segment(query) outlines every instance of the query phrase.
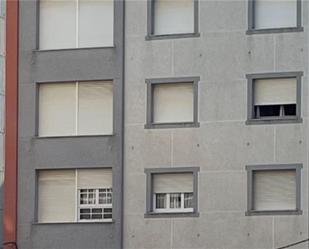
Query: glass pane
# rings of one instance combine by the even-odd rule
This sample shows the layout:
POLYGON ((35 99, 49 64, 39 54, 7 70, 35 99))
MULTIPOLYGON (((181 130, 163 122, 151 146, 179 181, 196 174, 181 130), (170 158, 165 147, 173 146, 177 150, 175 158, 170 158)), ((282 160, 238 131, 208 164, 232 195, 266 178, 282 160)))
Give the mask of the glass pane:
POLYGON ((257 106, 255 107, 256 117, 265 117, 280 116, 280 105, 268 105, 266 106, 257 106))
POLYGON ((173 193, 175 194, 170 194, 170 208, 181 208, 181 194, 179 193, 173 193))
POLYGON ((193 193, 184 193, 184 208, 193 208, 193 193))
POLYGON ((284 115, 287 116, 295 116, 296 114, 296 104, 291 104, 289 105, 284 105, 284 115))
POLYGON ((90 219, 90 214, 81 214, 80 217, 81 220, 86 219, 90 219))
POLYGON ((161 209, 166 208, 166 194, 156 194, 156 207, 157 209, 161 209))
POLYGON ((92 219, 102 219, 102 216, 104 215, 100 214, 92 214, 92 219))

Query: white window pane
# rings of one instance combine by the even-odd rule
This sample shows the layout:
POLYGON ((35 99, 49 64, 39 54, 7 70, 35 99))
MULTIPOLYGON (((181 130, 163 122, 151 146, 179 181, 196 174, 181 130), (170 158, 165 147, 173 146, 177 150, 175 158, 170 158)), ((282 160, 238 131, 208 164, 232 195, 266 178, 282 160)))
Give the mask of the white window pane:
POLYGON ((109 46, 113 46, 114 14, 114 0, 80 0, 79 3, 79 47, 94 47, 109 46))
POLYGON ((289 170, 277 171, 273 171, 258 171, 254 172, 254 177, 253 179, 254 183, 253 187, 254 191, 254 210, 296 210, 296 170, 289 170))
POLYGON ((87 82, 85 83, 79 83, 79 94, 78 117, 78 134, 82 135, 113 134, 113 86, 112 82, 87 82))
POLYGON ((153 106, 154 104, 153 113, 153 123, 161 123, 184 122, 193 122, 194 108, 194 102, 193 83, 176 83, 174 84, 157 84, 153 86, 153 106))
POLYGON ((169 34, 192 33, 194 32, 194 0, 155 0, 154 9, 154 32, 156 35, 169 34))
POLYGON ((291 27, 297 27, 297 0, 255 0, 255 28, 258 29, 274 28, 291 27))
POLYGON ((73 222, 75 219, 75 170, 49 170, 39 172, 38 183, 38 222, 73 222))
POLYGON ((77 183, 79 189, 100 188, 112 188, 112 169, 79 169, 77 172, 78 176, 77 183))
POLYGON ((153 189, 154 193, 176 193, 193 192, 193 174, 191 173, 177 173, 173 174, 168 173, 170 174, 154 174, 153 177, 153 189))
POLYGON ((255 102, 254 100, 255 105, 268 105, 289 104, 296 104, 296 98, 297 92, 296 90, 297 86, 297 82, 296 78, 284 78, 280 79, 263 79, 254 81, 254 96, 255 102))
POLYGON ((167 198, 166 194, 162 193, 157 193, 156 195, 155 193, 155 198, 156 204, 155 208, 158 209, 163 209, 167 207, 166 204, 166 196, 167 198))
POLYGON ((51 49, 72 48, 76 48, 76 1, 72 0, 40 0, 40 26, 40 49, 51 49))
POLYGON ((39 90, 39 136, 56 136, 71 135, 75 135, 75 127, 76 119, 75 121, 76 111, 76 87, 75 83, 45 83, 40 85, 39 90))
POLYGON ((181 208, 181 193, 174 193, 170 194, 170 208, 174 209, 181 208))

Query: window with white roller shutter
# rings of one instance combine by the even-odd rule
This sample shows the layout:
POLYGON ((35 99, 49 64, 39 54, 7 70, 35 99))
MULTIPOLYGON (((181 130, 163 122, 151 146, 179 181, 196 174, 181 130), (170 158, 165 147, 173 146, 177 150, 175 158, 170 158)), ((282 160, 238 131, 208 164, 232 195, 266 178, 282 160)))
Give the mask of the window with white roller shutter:
POLYGON ((38 172, 38 223, 83 222, 108 221, 112 220, 112 169, 74 169, 72 170, 42 170, 38 172))
POLYGON ((152 178, 153 186, 153 208, 154 212, 193 212, 193 173, 172 173, 170 174, 153 174, 152 178))
POLYGON ((113 84, 109 81, 94 81, 92 82, 56 83, 43 83, 39 84, 39 114, 38 135, 43 137, 56 136, 98 135, 111 135, 113 132, 113 84))
POLYGON ((247 173, 248 197, 247 203, 248 205, 247 215, 298 215, 302 214, 301 207, 301 174, 302 164, 273 164, 271 165, 250 165, 246 166, 247 173))
POLYGON ((114 26, 114 0, 40 0, 40 23, 39 27, 40 49, 54 49, 75 48, 98 47, 108 47, 113 46, 114 26))

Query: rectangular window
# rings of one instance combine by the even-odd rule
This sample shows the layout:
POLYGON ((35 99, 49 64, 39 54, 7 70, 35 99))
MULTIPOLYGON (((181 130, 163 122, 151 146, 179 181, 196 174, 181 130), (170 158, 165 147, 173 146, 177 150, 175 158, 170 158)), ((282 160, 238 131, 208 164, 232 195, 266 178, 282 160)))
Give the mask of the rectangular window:
POLYGON ((249 214, 257 214, 296 213, 300 212, 300 173, 301 165, 269 165, 267 166, 247 166, 248 174, 248 210, 249 214))
POLYGON ((88 135, 109 135, 113 133, 113 84, 109 81, 104 81, 100 82, 86 82, 64 83, 43 83, 39 84, 39 136, 65 136, 88 135))
POLYGON ((112 169, 79 169, 77 170, 43 170, 38 172, 38 222, 45 223, 67 222, 108 221, 112 219, 112 169))
POLYGON ((162 128, 194 126, 198 126, 197 117, 197 86, 199 79, 197 76, 192 78, 174 79, 156 79, 146 80, 148 91, 148 96, 147 121, 146 128, 162 128))
POLYGON ((198 34, 198 0, 150 0, 148 4, 148 38, 165 38, 172 37, 197 36, 198 34))
POLYGON ((40 49, 57 49, 72 48, 95 47, 102 47, 113 46, 114 12, 114 0, 65 0, 61 1, 57 0, 40 0, 40 49))
POLYGON ((156 214, 189 214, 196 213, 197 209, 197 176, 198 168, 182 168, 164 169, 158 168, 160 169, 146 169, 145 171, 147 175, 148 186, 152 186, 153 187, 147 190, 147 212, 149 215, 156 214))
POLYGON ((279 73, 255 75, 247 75, 248 81, 248 122, 288 122, 286 121, 293 122, 300 120, 300 92, 301 84, 300 80, 302 73, 295 72, 297 73, 279 73))
POLYGON ((249 31, 256 32, 263 32, 267 31, 278 32, 301 31, 303 30, 301 26, 301 0, 249 0, 249 31))

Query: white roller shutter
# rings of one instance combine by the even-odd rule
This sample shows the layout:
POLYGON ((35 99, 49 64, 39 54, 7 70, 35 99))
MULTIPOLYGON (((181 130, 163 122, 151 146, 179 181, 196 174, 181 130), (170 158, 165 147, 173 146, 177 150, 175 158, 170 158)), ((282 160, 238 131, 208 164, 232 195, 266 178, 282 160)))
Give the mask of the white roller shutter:
POLYGON ((169 34, 192 33, 194 32, 194 0, 155 0, 154 9, 154 32, 156 35, 169 34))
POLYGON ((296 89, 297 87, 297 82, 296 78, 284 78, 280 79, 262 79, 254 81, 254 100, 255 98, 254 105, 276 105, 281 104, 296 104, 296 97, 297 93, 296 89))
POLYGON ((92 47, 113 46, 113 35, 114 25, 114 0, 79 0, 79 47, 92 47))
POLYGON ((79 83, 79 91, 78 124, 78 134, 82 135, 113 134, 113 86, 112 82, 87 82, 85 83, 79 83))
POLYGON ((75 135, 76 131, 75 123, 76 115, 76 87, 75 83, 46 83, 40 84, 39 91, 39 136, 56 136, 75 135))
POLYGON ((255 0, 255 28, 258 29, 276 28, 291 27, 297 27, 297 0, 255 0))
POLYGON ((254 209, 257 210, 296 210, 296 170, 281 170, 283 171, 276 170, 273 171, 260 171, 254 172, 253 184, 254 194, 254 209))
POLYGON ((40 38, 40 49, 48 49, 71 48, 76 48, 76 16, 77 2, 74 0, 40 0, 40 28, 39 32, 40 38))
POLYGON ((153 113, 153 121, 156 123, 186 122, 193 122, 194 118, 194 102, 193 83, 174 83, 172 84, 158 84, 153 86, 153 106, 154 104, 153 113))
POLYGON ((75 218, 75 170, 50 170, 39 172, 38 181, 38 221, 43 223, 54 222, 74 222, 75 218))
POLYGON ((193 174, 191 173, 175 173, 171 174, 154 174, 153 177, 153 192, 156 193, 167 193, 188 192, 193 192, 193 174))
POLYGON ((82 188, 112 188, 112 169, 79 169, 77 172, 77 186, 79 189, 82 188))

